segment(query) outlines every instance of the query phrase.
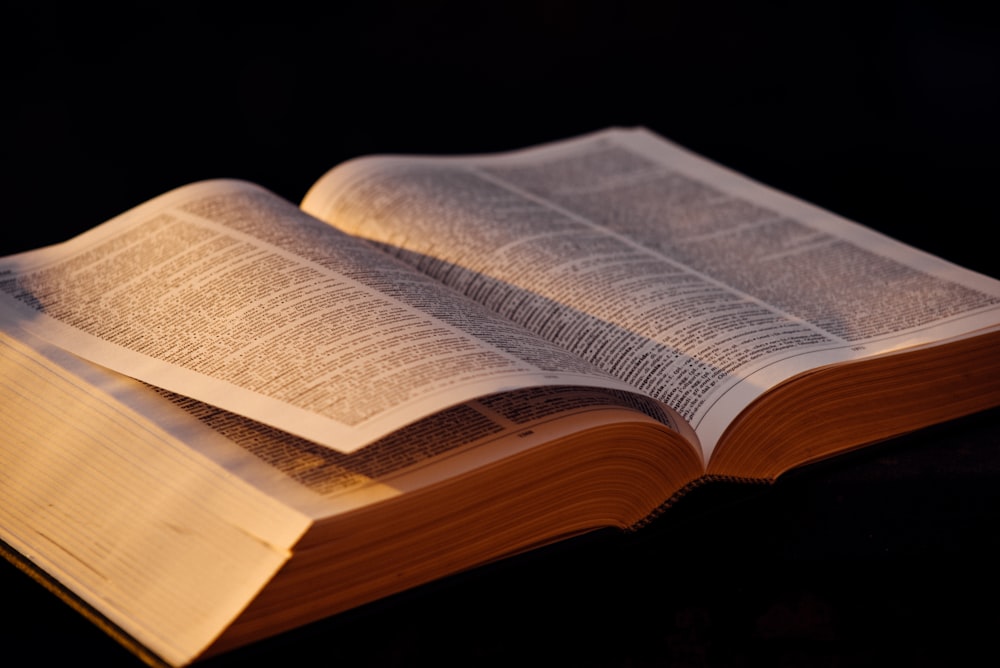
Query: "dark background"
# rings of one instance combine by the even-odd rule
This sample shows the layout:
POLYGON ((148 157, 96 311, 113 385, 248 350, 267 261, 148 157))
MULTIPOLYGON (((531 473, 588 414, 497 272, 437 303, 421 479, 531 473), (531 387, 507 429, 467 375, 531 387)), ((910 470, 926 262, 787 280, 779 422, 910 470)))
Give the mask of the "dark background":
MULTIPOLYGON (((0 26, 3 147, 1 255, 59 241, 173 187, 207 177, 246 177, 296 202, 326 169, 348 158, 371 153, 464 153, 512 149, 616 125, 643 125, 732 168, 961 264, 1000 278, 995 252, 1000 103, 1000 32, 978 4, 961 2, 570 2, 482 3, 439 0, 430 2, 280 3, 267 7, 180 2, 139 9, 59 8, 42 3, 4 2, 0 26)), ((1000 413, 991 411, 790 475, 774 487, 750 490, 715 487, 690 496, 658 523, 635 535, 597 534, 418 589, 221 658, 212 665, 240 665, 255 660, 363 666, 556 664, 594 666, 949 665, 988 651, 1000 621, 997 610, 1000 502, 1000 413)), ((10 565, 2 565, 0 589, 11 618, 0 627, 0 640, 10 655, 131 666, 136 660, 10 565)))

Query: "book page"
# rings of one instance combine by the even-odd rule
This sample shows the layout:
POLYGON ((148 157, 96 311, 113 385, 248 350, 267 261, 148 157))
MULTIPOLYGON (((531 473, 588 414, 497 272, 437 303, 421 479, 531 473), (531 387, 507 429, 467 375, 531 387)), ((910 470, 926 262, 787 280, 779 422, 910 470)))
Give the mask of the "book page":
POLYGON ((292 547, 311 526, 310 518, 212 463, 201 452, 176 439, 158 418, 134 411, 64 367, 55 356, 40 353, 38 342, 0 327, 0 434, 0 539, 126 633, 167 660, 184 665, 211 643, 289 559, 292 547))
MULTIPOLYGON (((596 388, 551 386, 529 388, 488 396, 456 405, 410 424, 351 453, 343 453, 235 413, 136 380, 84 360, 29 333, 0 324, 0 353, 15 343, 21 350, 22 367, 41 366, 67 386, 74 387, 89 405, 105 401, 108 411, 131 411, 197 457, 203 457, 286 508, 291 508, 313 519, 321 519, 434 484, 588 427, 646 420, 667 425, 694 443, 694 435, 658 402, 633 393, 596 388)), ((72 399, 60 401, 62 409, 70 409, 72 399)), ((254 506, 254 522, 263 519, 254 506)), ((285 520, 282 528, 290 531, 293 525, 285 520)), ((24 371, 9 371, 10 378, 24 371)))
POLYGON ((731 418, 768 388, 809 368, 959 336, 999 324, 1000 283, 962 269, 738 175, 640 129, 610 131, 504 155, 459 157, 368 157, 340 165, 317 182, 303 201, 302 208, 346 231, 371 240, 429 275, 672 406, 696 427, 707 456, 731 418))
POLYGON ((347 453, 428 415, 470 399, 512 389, 548 385, 579 385, 629 390, 627 385, 570 353, 493 314, 398 261, 310 217, 290 203, 250 183, 221 180, 189 185, 150 201, 68 242, 0 260, 0 318, 93 362, 151 384, 242 415, 347 453))

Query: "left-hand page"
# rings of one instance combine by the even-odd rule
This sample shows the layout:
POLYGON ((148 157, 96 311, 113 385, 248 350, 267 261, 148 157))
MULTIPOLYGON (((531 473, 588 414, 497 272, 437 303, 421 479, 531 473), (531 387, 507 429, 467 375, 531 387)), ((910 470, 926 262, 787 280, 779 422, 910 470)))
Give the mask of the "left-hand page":
POLYGON ((287 201, 251 183, 217 179, 189 185, 157 197, 65 243, 0 259, 0 317, 84 358, 140 380, 215 405, 347 453, 416 420, 464 401, 500 391, 543 385, 579 385, 630 389, 566 352, 501 319, 369 245, 312 218, 287 201))

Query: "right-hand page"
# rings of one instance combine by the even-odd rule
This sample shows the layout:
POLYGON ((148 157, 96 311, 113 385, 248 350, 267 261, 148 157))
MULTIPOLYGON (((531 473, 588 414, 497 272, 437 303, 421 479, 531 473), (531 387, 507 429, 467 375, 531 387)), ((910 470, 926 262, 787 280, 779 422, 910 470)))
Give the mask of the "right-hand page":
POLYGON ((999 325, 1000 283, 907 246, 698 157, 644 129, 612 129, 578 138, 506 154, 463 157, 368 157, 345 163, 320 179, 303 200, 302 208, 350 233, 371 240, 435 278, 620 377, 634 387, 675 407, 697 429, 707 459, 732 418, 766 390, 796 375, 819 366, 959 337, 999 325))

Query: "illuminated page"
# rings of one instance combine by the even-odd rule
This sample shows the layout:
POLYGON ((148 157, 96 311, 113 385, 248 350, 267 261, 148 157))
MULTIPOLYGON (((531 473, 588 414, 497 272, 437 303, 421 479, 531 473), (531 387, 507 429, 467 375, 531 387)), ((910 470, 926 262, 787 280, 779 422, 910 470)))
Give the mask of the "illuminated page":
POLYGON ((193 184, 158 197, 68 242, 0 260, 0 317, 92 362, 151 384, 236 413, 347 453, 428 415, 470 399, 504 390, 545 385, 628 387, 557 346, 533 336, 362 241, 355 240, 310 217, 290 203, 250 183, 220 180, 193 184))
POLYGON ((696 428, 707 456, 734 416, 769 387, 814 367, 955 337, 996 325, 1000 319, 1000 288, 997 281, 956 267, 704 160, 643 129, 609 131, 505 155, 460 157, 367 157, 331 169, 307 194, 302 208, 350 233, 374 241, 388 252, 674 408, 696 428))
POLYGON ((0 519, 0 539, 132 637, 169 662, 182 666, 192 660, 227 627, 291 556, 291 548, 311 525, 308 517, 212 463, 164 429, 163 413, 139 414, 65 368, 54 356, 40 354, 31 336, 13 338, 0 326, 0 519))

